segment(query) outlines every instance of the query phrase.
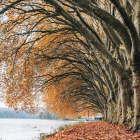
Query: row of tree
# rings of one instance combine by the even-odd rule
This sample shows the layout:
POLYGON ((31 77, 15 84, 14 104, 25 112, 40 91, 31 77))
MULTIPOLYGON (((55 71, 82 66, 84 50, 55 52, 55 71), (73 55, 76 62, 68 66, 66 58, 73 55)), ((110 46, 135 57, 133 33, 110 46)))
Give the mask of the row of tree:
POLYGON ((20 110, 16 111, 12 108, 0 108, 0 118, 15 118, 30 119, 37 119, 41 118, 39 119, 55 120, 59 120, 59 119, 58 115, 54 115, 50 113, 43 109, 43 111, 40 107, 40 111, 33 114, 28 112, 23 111, 25 110, 20 110))
POLYGON ((47 108, 62 117, 66 115, 75 116, 84 110, 92 112, 99 112, 103 114, 105 120, 110 122, 114 121, 118 123, 121 117, 122 124, 128 121, 133 121, 132 132, 139 128, 140 122, 140 38, 140 0, 36 0, 38 1, 30 0, 4 0, 1 2, 0 21, 0 29, 1 33, 0 40, 0 55, 1 65, 3 68, 3 97, 8 105, 11 107, 17 108, 19 104, 25 109, 30 106, 32 108, 39 103, 39 98, 44 102, 47 108), (117 117, 115 117, 114 110, 117 110, 117 117))
POLYGON ((59 118, 56 114, 55 116, 50 113, 46 112, 40 112, 39 115, 40 120, 41 119, 54 120, 59 120, 59 118))
POLYGON ((18 112, 13 109, 9 108, 0 108, 0 118, 17 118, 28 119, 26 118, 35 119, 39 119, 39 113, 34 114, 30 114, 22 110, 23 111, 18 111, 18 112))

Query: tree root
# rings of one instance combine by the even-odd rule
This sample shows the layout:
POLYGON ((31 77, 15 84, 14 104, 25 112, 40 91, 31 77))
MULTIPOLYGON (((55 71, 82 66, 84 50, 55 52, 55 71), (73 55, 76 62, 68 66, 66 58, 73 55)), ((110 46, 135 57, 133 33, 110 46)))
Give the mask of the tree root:
POLYGON ((131 132, 130 130, 129 133, 133 133, 137 132, 138 129, 136 128, 132 128, 131 132))
POLYGON ((127 129, 124 131, 129 132, 133 129, 133 125, 129 128, 131 129, 127 129))
POLYGON ((132 127, 128 130, 125 131, 128 131, 130 133, 136 133, 137 131, 138 129, 139 131, 139 125, 135 127, 131 126, 132 127))

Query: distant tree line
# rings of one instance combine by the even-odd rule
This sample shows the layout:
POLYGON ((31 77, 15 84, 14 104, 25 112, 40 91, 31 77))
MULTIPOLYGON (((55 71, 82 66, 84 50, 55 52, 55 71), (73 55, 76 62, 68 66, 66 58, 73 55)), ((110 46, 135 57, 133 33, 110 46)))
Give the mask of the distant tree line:
POLYGON ((39 118, 42 119, 56 120, 60 119, 59 118, 58 115, 55 116, 50 113, 44 112, 40 112, 39 114, 39 118))
POLYGON ((29 118, 38 119, 39 118, 39 114, 38 113, 34 114, 29 114, 24 111, 16 111, 13 109, 11 109, 7 108, 9 109, 5 108, 6 109, 0 108, 0 118, 29 118))
POLYGON ((43 119, 55 120, 58 119, 58 116, 55 116, 50 113, 43 112, 39 112, 34 114, 28 113, 22 110, 23 111, 19 110, 21 111, 15 111, 14 109, 8 108, 0 108, 0 118, 21 118, 26 119, 24 118, 29 119, 27 118, 34 119, 40 119, 38 118, 43 119))

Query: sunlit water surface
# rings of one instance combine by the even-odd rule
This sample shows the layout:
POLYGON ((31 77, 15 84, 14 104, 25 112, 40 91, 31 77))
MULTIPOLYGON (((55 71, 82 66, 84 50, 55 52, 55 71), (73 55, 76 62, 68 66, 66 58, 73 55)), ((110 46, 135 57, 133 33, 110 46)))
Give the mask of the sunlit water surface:
POLYGON ((40 133, 48 133, 48 134, 54 131, 55 128, 56 130, 60 127, 59 126, 67 124, 76 123, 75 121, 66 121, 50 120, 32 119, 0 119, 0 140, 38 140, 38 138, 40 135, 40 133))

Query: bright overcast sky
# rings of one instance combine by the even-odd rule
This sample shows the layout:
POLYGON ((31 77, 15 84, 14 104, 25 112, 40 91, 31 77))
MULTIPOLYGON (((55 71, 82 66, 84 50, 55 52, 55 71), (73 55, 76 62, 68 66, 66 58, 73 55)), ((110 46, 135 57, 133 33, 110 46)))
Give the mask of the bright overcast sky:
POLYGON ((0 108, 7 108, 7 107, 4 103, 0 102, 0 108))

